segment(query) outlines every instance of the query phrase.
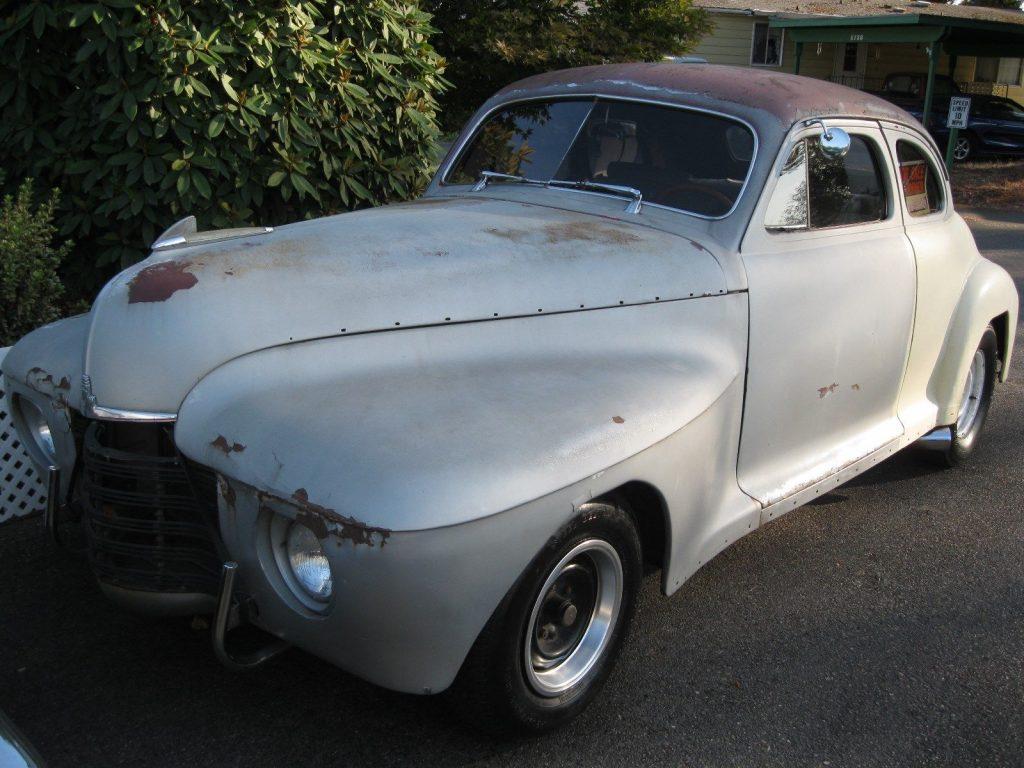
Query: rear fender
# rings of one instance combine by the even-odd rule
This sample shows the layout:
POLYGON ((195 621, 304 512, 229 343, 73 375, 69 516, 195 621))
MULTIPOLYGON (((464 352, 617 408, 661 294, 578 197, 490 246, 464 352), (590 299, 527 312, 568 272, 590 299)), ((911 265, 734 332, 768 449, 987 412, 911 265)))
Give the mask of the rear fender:
POLYGON ((1019 298, 1013 280, 1005 270, 984 258, 977 263, 967 280, 947 331, 943 348, 929 383, 929 398, 938 405, 938 424, 945 425, 955 423, 969 366, 986 328, 997 317, 1007 314, 1005 348, 1001 350, 1002 366, 999 377, 1004 383, 1008 376, 1017 322, 1019 298))

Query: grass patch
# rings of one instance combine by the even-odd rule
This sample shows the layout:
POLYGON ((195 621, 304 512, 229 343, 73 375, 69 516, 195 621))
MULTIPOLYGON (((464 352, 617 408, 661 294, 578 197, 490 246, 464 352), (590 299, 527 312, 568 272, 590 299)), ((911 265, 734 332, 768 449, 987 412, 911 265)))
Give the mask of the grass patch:
POLYGON ((1024 209, 1024 160, 996 160, 990 161, 955 164, 952 174, 952 186, 955 204, 963 207, 1020 210, 1024 209))

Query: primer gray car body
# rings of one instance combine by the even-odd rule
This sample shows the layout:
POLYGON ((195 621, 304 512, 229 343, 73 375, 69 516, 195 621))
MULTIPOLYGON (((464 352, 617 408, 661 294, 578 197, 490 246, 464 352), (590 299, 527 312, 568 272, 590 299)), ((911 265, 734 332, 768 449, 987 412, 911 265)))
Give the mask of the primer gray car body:
MULTIPOLYGON (((34 456, 61 469, 60 502, 71 501, 81 445, 74 426, 78 419, 166 424, 181 455, 218 476, 218 534, 257 610, 250 619, 271 633, 374 683, 401 691, 431 693, 449 687, 481 628, 538 550, 588 500, 619 490, 650 518, 666 595, 725 547, 764 522, 846 480, 955 418, 971 356, 986 325, 1003 320, 1001 378, 1006 379, 1017 314, 1017 294, 1007 275, 981 257, 949 201, 948 179, 940 178, 946 203, 924 222, 909 217, 888 145, 904 136, 941 167, 934 145, 908 115, 887 102, 829 83, 748 69, 663 63, 568 70, 522 81, 496 94, 471 120, 421 200, 275 228, 198 234, 186 222, 164 239, 171 243, 108 283, 87 315, 44 326, 16 345, 2 365, 9 392, 42 405, 49 416, 57 457, 34 456), (513 183, 443 184, 452 162, 485 117, 507 104, 566 96, 647 102, 727 116, 752 130, 756 144, 746 181, 730 213, 710 218, 651 204, 632 215, 616 195, 513 183), (891 195, 884 222, 825 233, 770 234, 762 225, 776 179, 794 141, 817 131, 807 119, 822 118, 878 142, 891 195), (324 540, 335 586, 329 604, 314 608, 296 595, 275 559, 274 519, 301 519, 324 540)), ((166 596, 107 590, 128 604, 172 610, 166 596)), ((178 595, 175 605, 184 613, 207 605, 178 595)))

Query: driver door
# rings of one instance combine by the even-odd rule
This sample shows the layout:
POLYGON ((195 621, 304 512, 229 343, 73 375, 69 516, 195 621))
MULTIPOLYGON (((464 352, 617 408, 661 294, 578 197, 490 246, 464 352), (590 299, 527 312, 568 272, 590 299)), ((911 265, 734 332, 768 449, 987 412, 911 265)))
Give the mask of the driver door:
POLYGON ((796 128, 784 145, 741 247, 748 278, 750 323, 747 388, 737 472, 742 489, 769 508, 895 441, 904 432, 896 408, 909 348, 915 305, 916 276, 913 250, 905 234, 897 194, 898 187, 886 143, 876 122, 849 121, 833 124, 848 131, 852 144, 843 158, 829 157, 820 147, 821 126, 796 128))

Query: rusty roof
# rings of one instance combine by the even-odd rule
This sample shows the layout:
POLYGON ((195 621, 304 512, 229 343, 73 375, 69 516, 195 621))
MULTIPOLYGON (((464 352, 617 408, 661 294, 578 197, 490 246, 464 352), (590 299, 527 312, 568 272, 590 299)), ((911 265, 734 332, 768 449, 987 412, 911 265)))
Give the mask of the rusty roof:
POLYGON ((860 117, 916 123, 908 113, 885 100, 851 88, 817 79, 752 68, 688 63, 658 62, 603 65, 555 71, 534 76, 508 85, 490 100, 489 105, 526 98, 583 94, 658 101, 712 110, 743 117, 754 123, 762 123, 765 116, 772 116, 785 127, 810 117, 860 117))
POLYGON ((1024 14, 1019 10, 960 4, 956 5, 934 2, 887 0, 693 0, 693 5, 712 11, 719 10, 760 15, 851 17, 915 14, 950 18, 1024 25, 1024 14))

